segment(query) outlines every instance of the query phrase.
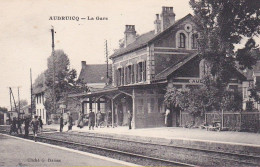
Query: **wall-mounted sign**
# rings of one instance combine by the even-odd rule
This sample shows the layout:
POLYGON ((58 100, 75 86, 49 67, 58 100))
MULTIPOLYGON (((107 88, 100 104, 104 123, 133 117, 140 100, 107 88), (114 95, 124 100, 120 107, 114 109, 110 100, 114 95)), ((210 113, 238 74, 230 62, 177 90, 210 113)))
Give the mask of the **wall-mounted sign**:
POLYGON ((63 109, 67 108, 65 107, 67 106, 63 104, 62 103, 59 107, 63 109))
POLYGON ((201 79, 191 79, 190 78, 189 83, 203 83, 201 79))

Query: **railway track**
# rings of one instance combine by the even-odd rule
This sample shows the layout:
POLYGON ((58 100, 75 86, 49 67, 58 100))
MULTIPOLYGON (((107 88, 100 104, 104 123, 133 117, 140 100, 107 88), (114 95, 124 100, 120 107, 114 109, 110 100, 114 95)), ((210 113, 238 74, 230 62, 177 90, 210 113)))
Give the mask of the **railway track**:
POLYGON ((118 159, 137 164, 145 166, 224 166, 259 166, 260 162, 260 156, 256 156, 247 154, 241 154, 228 152, 216 151, 204 149, 192 148, 180 146, 176 146, 161 144, 156 144, 148 142, 117 138, 113 138, 105 136, 99 136, 94 134, 90 134, 86 133, 82 134, 75 133, 69 132, 71 133, 50 133, 42 134, 36 138, 37 140, 48 143, 62 146, 93 153, 113 158, 118 159))
MULTIPOLYGON (((133 140, 117 138, 113 138, 104 136, 99 136, 91 134, 79 134, 75 133, 71 134, 65 133, 57 133, 54 138, 59 138, 61 139, 75 137, 72 139, 77 141, 77 136, 82 139, 83 137, 85 143, 87 143, 98 146, 101 142, 102 147, 113 148, 112 146, 118 145, 118 149, 129 152, 133 152, 137 154, 145 154, 145 155, 163 159, 168 160, 179 162, 188 162, 187 164, 201 165, 205 166, 221 166, 219 165, 240 166, 242 165, 247 166, 260 166, 260 154, 258 155, 242 154, 212 150, 195 148, 179 146, 175 146, 148 142, 133 140), (123 143, 128 143, 128 147, 124 147, 123 143), (191 159, 190 157, 194 157, 192 161, 191 159), (129 151, 129 146, 132 148, 129 151)), ((44 134, 49 136, 52 134, 44 134)))
MULTIPOLYGON (((42 142, 51 144, 61 146, 78 150, 96 154, 125 161, 133 163, 144 166, 184 166, 191 167, 195 165, 173 161, 160 158, 152 157, 133 153, 117 150, 103 147, 95 146, 87 144, 76 142, 65 140, 58 139, 47 137, 41 136, 37 136, 36 139, 37 142, 42 142)), ((0 130, 0 133, 4 133, 6 134, 9 132, 6 130, 0 130)), ((28 140, 34 140, 33 136, 29 134, 28 140)), ((19 137, 23 138, 24 137, 18 135, 17 137, 19 137)))

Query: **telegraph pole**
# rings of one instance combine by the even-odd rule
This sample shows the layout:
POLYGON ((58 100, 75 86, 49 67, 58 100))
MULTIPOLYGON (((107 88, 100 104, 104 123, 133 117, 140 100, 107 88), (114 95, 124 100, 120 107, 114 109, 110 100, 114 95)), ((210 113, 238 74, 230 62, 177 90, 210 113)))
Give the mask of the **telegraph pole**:
MULTIPOLYGON (((106 60, 107 70, 107 76, 106 74, 107 78, 107 82, 110 82, 109 81, 109 74, 108 69, 109 71, 108 66, 108 52, 107 43, 107 39, 105 42, 105 50, 106 54, 105 52, 106 56, 106 60)), ((106 83, 108 84, 110 83, 106 83)))
POLYGON ((11 112, 13 110, 12 105, 11 93, 11 89, 9 88, 10 101, 10 106, 11 112))
POLYGON ((55 114, 56 108, 56 101, 55 86, 55 53, 54 46, 55 48, 54 41, 54 28, 53 25, 51 30, 52 38, 52 50, 53 64, 53 109, 55 114))
POLYGON ((19 90, 19 86, 18 88, 18 118, 20 118, 20 99, 19 90))
POLYGON ((33 105, 32 107, 33 103, 33 94, 32 81, 32 72, 30 67, 30 76, 31 90, 31 117, 32 119, 33 107, 33 105))

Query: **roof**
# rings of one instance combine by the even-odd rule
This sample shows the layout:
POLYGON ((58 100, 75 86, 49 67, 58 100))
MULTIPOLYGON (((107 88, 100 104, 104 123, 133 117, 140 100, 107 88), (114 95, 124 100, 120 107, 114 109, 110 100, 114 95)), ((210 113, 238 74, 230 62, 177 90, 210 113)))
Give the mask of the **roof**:
POLYGON ((169 27, 165 30, 160 33, 157 34, 156 35, 154 30, 152 31, 150 31, 139 36, 134 42, 130 44, 126 47, 125 48, 117 49, 110 57, 110 58, 114 58, 124 54, 127 53, 137 50, 146 46, 147 46, 148 43, 153 41, 169 31, 176 26, 181 22, 190 17, 191 17, 193 16, 190 14, 187 15, 181 19, 177 20, 173 25, 169 27))
POLYGON ((33 87, 33 92, 31 93, 36 94, 43 93, 46 89, 46 87, 44 86, 42 87, 33 87))
MULTIPOLYGON (((79 79, 83 80, 83 82, 88 84, 89 83, 106 83, 107 79, 106 74, 107 76, 107 65, 105 64, 89 64, 82 68, 79 77, 79 79)), ((111 64, 109 64, 109 71, 111 68, 111 64)))
POLYGON ((183 59, 181 59, 178 61, 174 63, 169 67, 164 70, 156 75, 154 79, 151 81, 153 82, 161 80, 163 80, 168 79, 166 78, 170 75, 185 64, 190 61, 190 60, 198 55, 197 51, 196 53, 191 53, 186 56, 183 57, 183 59))
POLYGON ((260 61, 257 61, 257 62, 253 67, 252 69, 247 69, 242 72, 247 79, 248 80, 253 80, 253 73, 258 72, 260 72, 260 61))

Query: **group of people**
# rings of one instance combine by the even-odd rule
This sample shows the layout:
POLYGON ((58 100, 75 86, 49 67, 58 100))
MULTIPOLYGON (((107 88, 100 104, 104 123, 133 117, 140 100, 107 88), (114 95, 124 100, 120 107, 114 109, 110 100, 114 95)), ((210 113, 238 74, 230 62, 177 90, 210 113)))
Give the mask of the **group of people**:
POLYGON ((32 121, 30 117, 25 117, 27 118, 21 119, 19 116, 18 119, 15 117, 11 121, 10 134, 14 133, 19 134, 18 131, 19 129, 20 133, 21 135, 22 133, 22 125, 24 122, 24 132, 25 130, 24 137, 26 137, 27 138, 29 134, 29 127, 32 127, 33 133, 35 138, 35 136, 37 136, 38 131, 43 129, 43 122, 40 115, 39 117, 35 115, 32 121))
POLYGON ((63 115, 62 113, 60 116, 60 132, 63 132, 64 124, 66 124, 68 121, 68 130, 66 131, 72 130, 73 122, 72 114, 70 113, 68 114, 68 118, 67 122, 64 122, 63 115))
MULTIPOLYGON (((89 130, 94 130, 95 124, 97 128, 98 128, 103 120, 103 116, 101 112, 102 111, 99 111, 95 114, 91 109, 90 112, 87 117, 88 119, 88 124, 89 130)), ((109 110, 106 115, 105 118, 106 126, 109 127, 112 122, 112 112, 109 110)), ((81 113, 79 119, 78 118, 78 123, 77 127, 82 128, 83 128, 85 123, 84 121, 84 117, 85 117, 83 113, 81 113)), ((127 114, 129 129, 132 129, 131 123, 132 121, 132 114, 129 109, 128 112, 128 116, 127 114)))

